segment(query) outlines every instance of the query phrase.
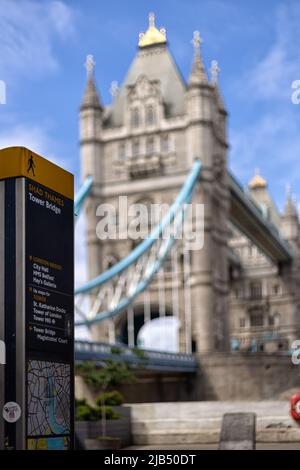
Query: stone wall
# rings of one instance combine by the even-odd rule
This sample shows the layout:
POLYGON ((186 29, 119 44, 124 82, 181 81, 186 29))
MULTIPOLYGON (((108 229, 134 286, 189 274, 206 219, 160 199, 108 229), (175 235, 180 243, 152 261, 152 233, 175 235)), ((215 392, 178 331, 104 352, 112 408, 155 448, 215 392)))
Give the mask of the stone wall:
MULTIPOLYGON (((142 370, 136 372, 137 381, 131 384, 124 385, 118 388, 124 395, 127 403, 165 402, 209 400, 250 400, 275 399, 286 390, 299 387, 300 393, 300 368, 292 364, 290 356, 277 354, 263 354, 231 353, 225 354, 217 353, 199 356, 200 365, 197 374, 169 373, 164 373, 142 370)), ((88 395, 90 402, 92 399, 92 394, 82 382, 82 380, 76 379, 76 395, 78 399, 88 395)))
POLYGON ((207 400, 247 400, 270 399, 291 388, 298 387, 300 392, 300 369, 291 363, 291 357, 284 354, 258 354, 254 355, 250 353, 230 353, 228 354, 218 354, 202 355, 200 358, 200 368, 196 385, 198 388, 196 394, 207 400))

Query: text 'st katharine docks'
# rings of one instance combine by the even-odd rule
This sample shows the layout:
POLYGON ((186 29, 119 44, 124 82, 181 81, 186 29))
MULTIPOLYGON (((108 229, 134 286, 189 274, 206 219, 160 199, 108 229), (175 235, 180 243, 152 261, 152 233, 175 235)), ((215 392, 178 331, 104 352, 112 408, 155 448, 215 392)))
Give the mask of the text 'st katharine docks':
POLYGON ((0 340, 6 343, 6 365, 0 365, 0 448, 15 449, 72 449, 74 438, 74 411, 73 407, 74 385, 74 221, 73 213, 74 185, 73 175, 24 147, 13 147, 0 150, 0 340))

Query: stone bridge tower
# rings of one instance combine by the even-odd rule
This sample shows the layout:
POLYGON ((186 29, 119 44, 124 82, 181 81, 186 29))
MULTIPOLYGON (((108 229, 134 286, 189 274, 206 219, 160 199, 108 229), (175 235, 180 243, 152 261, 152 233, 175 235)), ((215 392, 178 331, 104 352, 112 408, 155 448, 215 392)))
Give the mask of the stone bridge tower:
MULTIPOLYGON (((91 174, 94 179, 93 191, 86 204, 88 248, 88 274, 90 279, 129 253, 135 243, 129 238, 100 241, 96 235, 96 226, 99 219, 96 215, 97 205, 104 203, 114 204, 118 213, 119 196, 128 196, 128 203, 143 202, 147 204, 172 202, 183 184, 195 158, 201 159, 202 164, 201 181, 194 192, 193 203, 204 204, 205 217, 204 232, 204 248, 190 251, 190 275, 188 281, 179 276, 179 294, 178 314, 181 321, 180 338, 180 348, 185 351, 185 320, 184 283, 188 282, 190 290, 191 328, 194 351, 201 353, 212 351, 226 351, 228 347, 227 313, 228 281, 227 251, 229 196, 227 177, 227 148, 226 123, 227 115, 218 86, 218 67, 216 61, 212 62, 211 77, 209 81, 201 56, 201 39, 198 32, 193 33, 194 56, 190 75, 186 83, 169 51, 165 29, 155 27, 154 15, 150 13, 148 31, 140 34, 138 50, 120 89, 114 86, 111 105, 104 107, 94 81, 92 57, 87 59, 88 79, 80 110, 80 138, 82 179, 91 174)), ((149 291, 151 311, 157 307, 161 279, 157 276, 149 291)), ((164 280, 166 309, 167 313, 172 311, 171 294, 169 284, 170 274, 166 269, 164 280)), ((93 338, 106 340, 106 326, 102 324, 93 329, 93 338)), ((183 247, 179 247, 176 262, 178 273, 182 271, 183 247)), ((135 309, 138 316, 142 302, 138 300, 135 309)), ((121 336, 122 324, 116 323, 117 331, 121 336)))

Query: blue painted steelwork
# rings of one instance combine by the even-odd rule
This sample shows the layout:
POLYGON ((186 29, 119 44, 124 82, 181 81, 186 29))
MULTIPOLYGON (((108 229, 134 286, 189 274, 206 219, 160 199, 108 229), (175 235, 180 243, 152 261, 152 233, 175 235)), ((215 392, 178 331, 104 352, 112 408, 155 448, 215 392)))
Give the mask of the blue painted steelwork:
POLYGON ((143 350, 139 349, 138 354, 136 349, 123 344, 118 344, 110 345, 106 343, 100 343, 85 341, 75 341, 75 358, 76 362, 85 361, 90 361, 101 364, 104 360, 113 359, 119 361, 125 361, 135 368, 141 368, 149 370, 154 370, 162 372, 178 372, 195 373, 198 366, 196 356, 192 354, 174 353, 149 350, 143 350))
POLYGON ((139 244, 130 254, 106 271, 84 285, 75 290, 75 295, 84 293, 102 285, 116 276, 126 269, 141 257, 145 252, 149 250, 156 240, 160 238, 164 230, 174 219, 176 215, 185 202, 187 203, 195 186, 195 185, 199 178, 201 167, 201 162, 195 159, 192 169, 187 178, 180 192, 172 205, 168 213, 164 217, 162 221, 158 224, 150 234, 149 237, 139 244))
MULTIPOLYGON (((75 326, 87 326, 89 327, 104 320, 111 318, 117 315, 126 309, 141 293, 145 291, 163 264, 171 249, 175 242, 175 237, 170 237, 168 241, 164 250, 164 254, 159 257, 153 265, 147 276, 141 281, 137 285, 135 290, 132 294, 128 296, 123 298, 114 309, 98 313, 94 318, 87 320, 77 322, 75 326)), ((181 211, 180 223, 179 221, 178 225, 182 224, 183 215, 181 211)))
MULTIPOLYGON (((199 161, 195 161, 193 169, 182 189, 169 211, 158 226, 151 232, 149 239, 144 240, 137 248, 138 250, 143 244, 142 249, 136 252, 140 255, 136 258, 131 259, 132 252, 124 259, 118 263, 119 267, 114 271, 115 266, 109 270, 103 273, 106 277, 106 282, 129 266, 147 251, 152 246, 154 242, 158 240, 166 226, 175 219, 175 224, 176 228, 183 224, 184 212, 184 205, 189 203, 191 199, 193 190, 198 179, 200 172, 201 166, 199 161), (106 276, 110 271, 114 272, 114 276, 106 276), (144 249, 146 245, 148 248, 144 249)), ((170 236, 167 242, 163 252, 156 260, 148 274, 137 285, 133 293, 130 295, 121 299, 116 307, 110 310, 104 311, 97 314, 93 318, 77 322, 75 326, 85 326, 90 327, 95 324, 114 317, 126 309, 141 293, 145 291, 155 276, 162 266, 176 240, 175 236, 170 236)), ((95 280, 91 282, 88 290, 95 288, 95 280)), ((79 288, 79 293, 83 292, 79 288)), ((99 275, 98 282, 101 277, 99 275)), ((101 286, 104 282, 100 282, 101 286)))
POLYGON ((78 192, 76 194, 74 202, 74 212, 75 216, 79 216, 85 200, 90 193, 92 188, 93 182, 93 178, 92 176, 88 176, 85 180, 83 184, 80 188, 78 192))

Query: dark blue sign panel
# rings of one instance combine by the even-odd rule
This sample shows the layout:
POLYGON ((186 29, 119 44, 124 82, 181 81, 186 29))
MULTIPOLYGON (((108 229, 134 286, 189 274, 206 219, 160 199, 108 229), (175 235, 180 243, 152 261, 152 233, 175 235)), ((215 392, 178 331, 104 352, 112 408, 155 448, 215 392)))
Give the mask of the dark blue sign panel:
POLYGON ((73 373, 74 325, 73 240, 73 201, 31 180, 26 180, 25 199, 26 222, 25 249, 26 271, 26 344, 27 416, 27 449, 70 449, 73 445, 73 373))

